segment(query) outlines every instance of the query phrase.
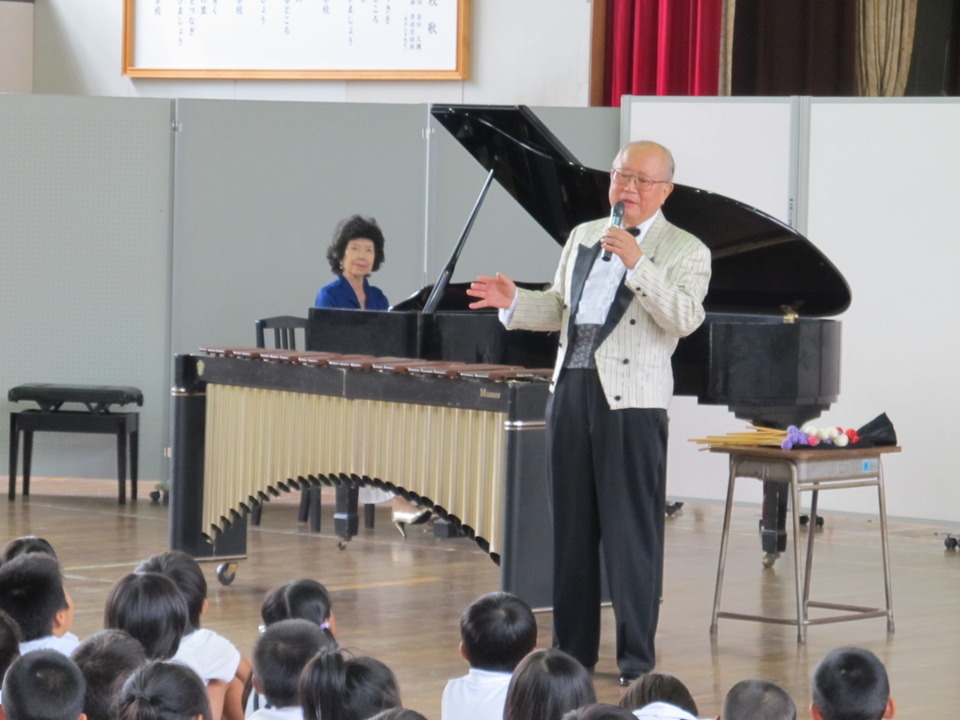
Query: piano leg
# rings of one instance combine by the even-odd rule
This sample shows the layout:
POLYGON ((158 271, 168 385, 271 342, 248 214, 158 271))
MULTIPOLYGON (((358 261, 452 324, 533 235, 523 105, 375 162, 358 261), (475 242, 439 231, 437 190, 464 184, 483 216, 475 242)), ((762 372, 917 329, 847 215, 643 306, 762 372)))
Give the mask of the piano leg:
POLYGON ((789 496, 787 484, 783 483, 764 481, 763 486, 762 514, 760 524, 762 549, 765 554, 764 565, 768 567, 772 566, 778 554, 785 551, 787 546, 787 537, 786 524, 788 500, 789 496))

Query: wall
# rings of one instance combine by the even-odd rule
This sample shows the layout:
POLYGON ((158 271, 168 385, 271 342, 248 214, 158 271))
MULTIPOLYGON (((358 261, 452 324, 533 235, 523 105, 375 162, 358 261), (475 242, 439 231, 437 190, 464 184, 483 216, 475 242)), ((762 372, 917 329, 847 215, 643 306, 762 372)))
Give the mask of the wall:
POLYGON ((33 49, 34 5, 32 0, 0 0, 0 93, 30 93, 33 81, 33 49))
POLYGON ((470 37, 470 78, 465 81, 424 82, 420 81, 233 81, 129 79, 121 75, 122 2, 98 0, 38 0, 36 10, 34 92, 85 95, 184 98, 249 99, 342 102, 411 103, 435 102, 567 106, 586 106, 589 98, 589 49, 592 5, 588 0, 473 0, 470 37))

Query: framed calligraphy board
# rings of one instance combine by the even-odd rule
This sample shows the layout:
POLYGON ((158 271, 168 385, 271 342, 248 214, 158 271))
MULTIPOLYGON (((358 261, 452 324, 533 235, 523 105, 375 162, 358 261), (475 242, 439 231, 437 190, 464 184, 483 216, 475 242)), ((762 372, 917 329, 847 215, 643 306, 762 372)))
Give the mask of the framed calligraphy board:
POLYGON ((142 78, 337 79, 459 80, 467 78, 469 0, 124 0, 123 75, 142 78))

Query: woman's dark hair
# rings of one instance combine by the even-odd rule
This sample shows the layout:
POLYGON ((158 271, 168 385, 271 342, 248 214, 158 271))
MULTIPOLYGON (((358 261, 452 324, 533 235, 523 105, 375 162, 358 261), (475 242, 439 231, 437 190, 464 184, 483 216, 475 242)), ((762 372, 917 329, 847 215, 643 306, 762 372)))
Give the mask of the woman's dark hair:
POLYGON ((38 552, 48 554, 55 558, 57 556, 51 544, 46 539, 39 537, 30 535, 16 538, 7 542, 0 552, 0 565, 19 555, 38 552))
POLYGON ((205 686, 197 674, 187 666, 175 662, 152 661, 142 666, 131 675, 124 684, 117 703, 119 720, 192 720, 201 715, 204 720, 212 720, 212 714, 205 686))
POLYGON ((116 629, 100 630, 82 642, 73 652, 71 657, 80 669, 86 681, 86 686, 83 710, 88 720, 114 720, 116 713, 116 702, 119 692, 127 678, 147 660, 143 648, 139 642, 125 631, 116 629))
POLYGON ((374 243, 375 257, 371 271, 377 271, 385 259, 384 247, 385 243, 384 236, 375 219, 358 215, 353 215, 339 222, 334 231, 333 240, 326 252, 326 257, 334 275, 341 275, 341 262, 350 239, 369 239, 374 243))
POLYGON ((529 654, 518 665, 509 684, 504 709, 504 720, 560 720, 565 712, 596 702, 595 692, 588 672, 576 659, 557 649, 542 649, 529 654))
POLYGON ((293 619, 302 619, 307 620, 329 632, 329 626, 324 627, 331 615, 332 606, 328 590, 320 583, 311 579, 299 579, 269 591, 261 604, 261 619, 268 626, 282 620, 293 619))
POLYGON ((325 649, 312 658, 305 667, 300 677, 300 698, 305 720, 364 720, 385 710, 402 706, 398 684, 393 672, 383 663, 370 657, 354 657, 339 649, 325 649))
POLYGON ((675 677, 665 673, 652 672, 641 675, 632 682, 621 698, 619 706, 632 710, 640 709, 653 702, 665 702, 680 708, 695 716, 699 715, 697 706, 691 694, 685 685, 675 677))
POLYGON ((179 647, 180 639, 188 629, 188 610, 183 596, 171 579, 158 573, 131 573, 120 579, 112 588, 107 599, 104 614, 104 627, 124 630, 140 642, 148 658, 162 660, 172 658, 179 647))
POLYGON ((189 625, 187 633, 200 628, 200 618, 207 595, 207 584, 202 570, 196 560, 190 555, 184 552, 174 550, 154 555, 141 563, 134 571, 139 574, 150 572, 161 574, 172 580, 183 596, 187 604, 189 625))

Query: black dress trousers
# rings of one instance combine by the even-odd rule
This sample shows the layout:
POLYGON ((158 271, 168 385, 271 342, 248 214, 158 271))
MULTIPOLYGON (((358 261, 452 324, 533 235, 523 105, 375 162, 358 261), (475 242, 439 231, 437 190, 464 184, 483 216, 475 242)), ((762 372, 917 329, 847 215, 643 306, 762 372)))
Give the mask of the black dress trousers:
POLYGON ((662 587, 666 461, 668 422, 664 408, 610 410, 595 369, 567 369, 562 372, 547 408, 548 435, 550 447, 554 525, 554 617, 555 645, 592 669, 597 662, 600 636, 601 556, 605 564, 616 623, 616 659, 621 674, 638 675, 655 668, 655 640, 662 587))

